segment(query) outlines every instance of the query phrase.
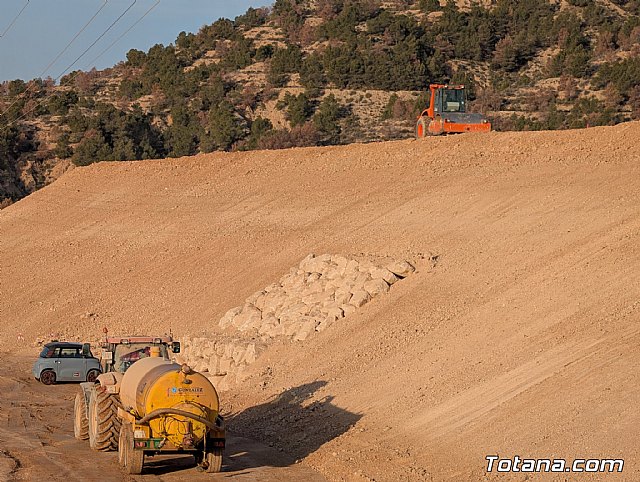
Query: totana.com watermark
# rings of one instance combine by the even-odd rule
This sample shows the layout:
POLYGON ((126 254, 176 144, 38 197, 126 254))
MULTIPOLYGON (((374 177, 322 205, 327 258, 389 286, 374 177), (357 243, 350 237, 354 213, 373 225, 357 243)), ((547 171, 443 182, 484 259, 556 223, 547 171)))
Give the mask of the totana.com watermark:
POLYGON ((491 472, 495 470, 498 472, 623 472, 624 459, 575 459, 569 463, 564 459, 534 459, 522 458, 516 455, 512 458, 501 458, 496 455, 487 455, 487 472, 491 472))

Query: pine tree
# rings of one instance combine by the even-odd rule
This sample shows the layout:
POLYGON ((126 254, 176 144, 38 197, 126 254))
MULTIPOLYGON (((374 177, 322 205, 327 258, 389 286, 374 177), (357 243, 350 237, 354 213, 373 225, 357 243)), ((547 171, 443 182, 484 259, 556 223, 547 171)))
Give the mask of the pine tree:
POLYGON ((244 130, 238 121, 233 107, 226 101, 211 109, 208 120, 208 131, 206 137, 206 141, 203 150, 229 150, 233 144, 243 136, 244 130))
POLYGON ((341 108, 333 93, 324 98, 313 118, 314 123, 319 132, 323 137, 325 143, 333 144, 338 142, 341 131, 341 128, 338 122, 340 115, 341 108))

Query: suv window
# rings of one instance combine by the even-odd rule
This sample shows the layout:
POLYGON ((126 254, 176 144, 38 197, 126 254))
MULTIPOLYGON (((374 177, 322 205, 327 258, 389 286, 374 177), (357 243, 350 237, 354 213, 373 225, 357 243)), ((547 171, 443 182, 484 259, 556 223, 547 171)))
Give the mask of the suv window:
POLYGON ((41 352, 39 356, 41 358, 49 358, 53 357, 55 349, 55 347, 45 346, 41 352))
POLYGON ((79 348, 75 347, 77 348, 58 348, 56 355, 61 358, 82 358, 82 355, 79 348))

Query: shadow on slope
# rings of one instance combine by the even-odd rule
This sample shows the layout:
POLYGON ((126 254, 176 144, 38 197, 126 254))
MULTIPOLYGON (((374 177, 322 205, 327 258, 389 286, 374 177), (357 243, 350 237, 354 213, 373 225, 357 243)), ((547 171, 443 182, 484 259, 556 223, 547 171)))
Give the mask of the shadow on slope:
MULTIPOLYGON (((317 381, 286 390, 268 402, 245 410, 227 417, 227 425, 233 433, 257 440, 280 451, 276 459, 265 461, 272 466, 288 466, 314 452, 324 444, 343 434, 356 424, 362 415, 347 411, 332 404, 333 397, 329 396, 319 399, 314 398, 314 393, 326 385, 327 381, 317 381)), ((236 469, 247 469, 255 467, 255 458, 246 452, 228 451, 227 455, 234 460, 233 464, 236 469)))

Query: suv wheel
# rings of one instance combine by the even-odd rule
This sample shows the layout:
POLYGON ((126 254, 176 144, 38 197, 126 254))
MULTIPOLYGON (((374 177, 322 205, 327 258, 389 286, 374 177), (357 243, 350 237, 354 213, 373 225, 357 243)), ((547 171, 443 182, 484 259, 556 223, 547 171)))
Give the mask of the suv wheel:
POLYGON ((91 383, 95 382, 100 373, 98 370, 92 369, 87 373, 86 381, 91 383))
POLYGON ((54 371, 52 370, 44 370, 40 375, 40 381, 45 385, 51 385, 55 384, 56 380, 56 375, 54 371))

